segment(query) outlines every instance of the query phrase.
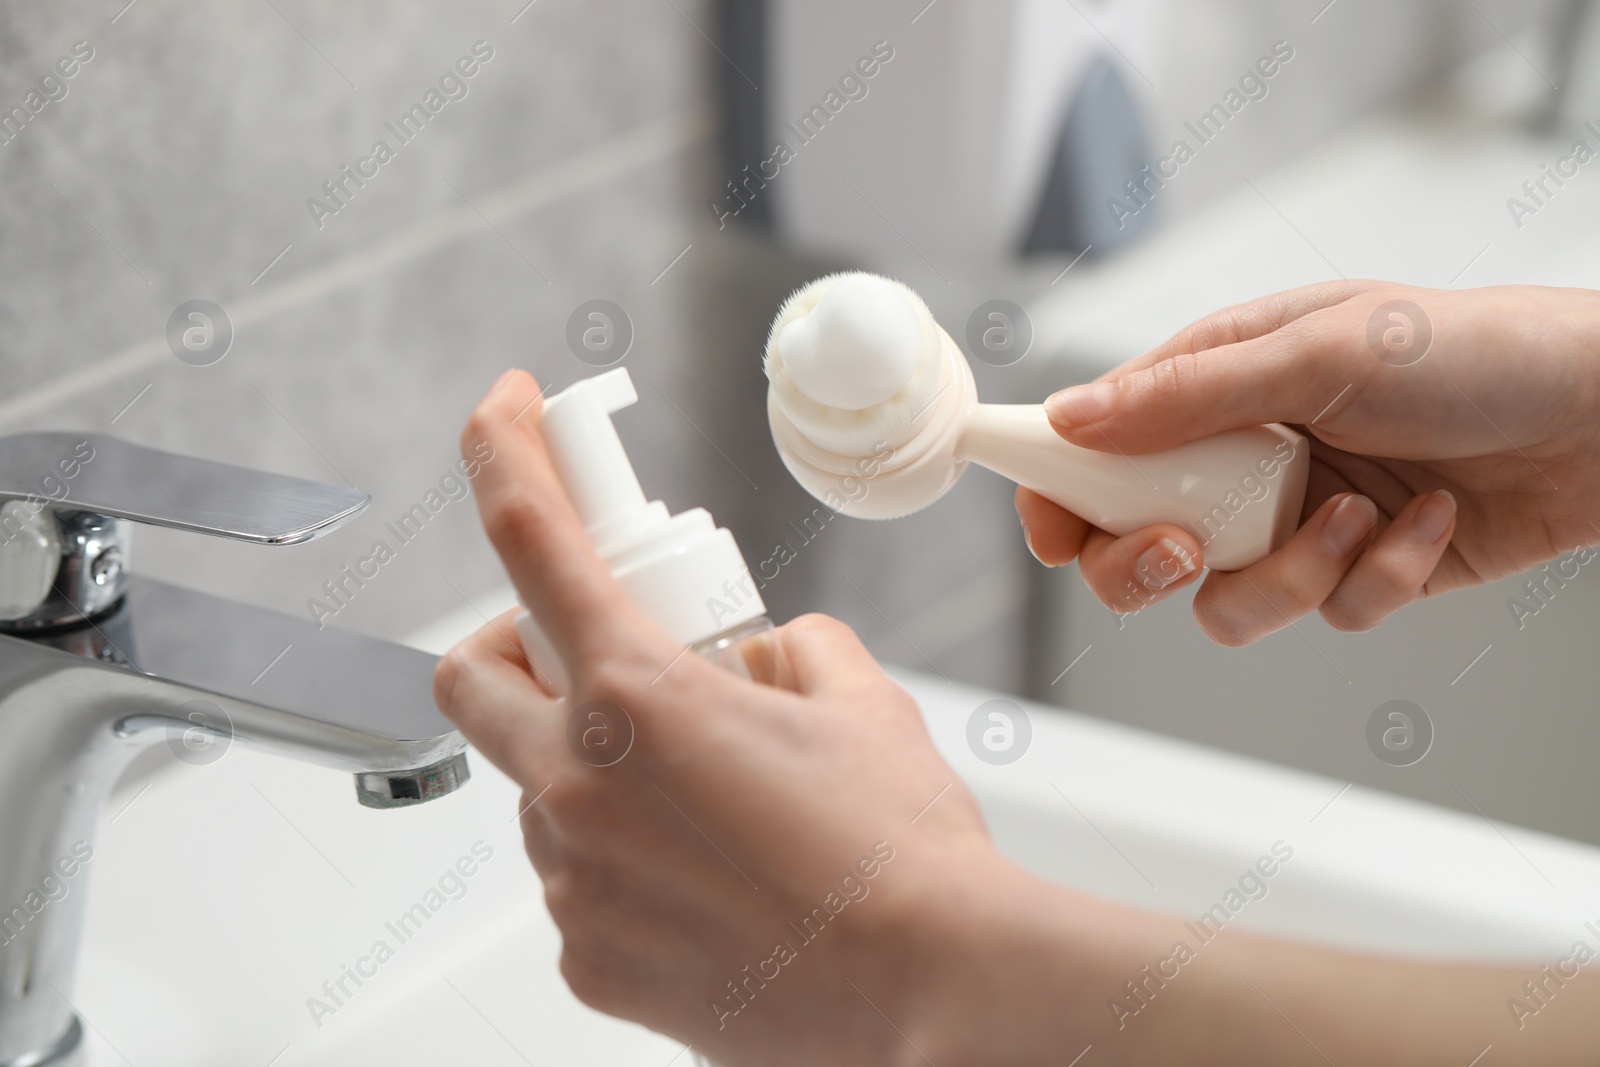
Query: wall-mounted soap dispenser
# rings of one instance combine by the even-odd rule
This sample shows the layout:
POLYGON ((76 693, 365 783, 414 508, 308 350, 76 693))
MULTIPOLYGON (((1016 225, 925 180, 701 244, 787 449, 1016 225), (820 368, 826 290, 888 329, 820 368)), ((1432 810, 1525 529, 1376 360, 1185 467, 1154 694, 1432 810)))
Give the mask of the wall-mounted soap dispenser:
POLYGON ((794 250, 837 257, 899 275, 899 264, 948 274, 1033 253, 1075 255, 1092 243, 1094 256, 1130 241, 1148 226, 1152 213, 1121 221, 1106 206, 1152 162, 1147 121, 1157 93, 1139 71, 1155 69, 1161 0, 1106 0, 1077 4, 1053 0, 945 0, 866 5, 856 0, 722 0, 717 70, 724 123, 724 169, 706 192, 719 226, 756 224, 794 250))

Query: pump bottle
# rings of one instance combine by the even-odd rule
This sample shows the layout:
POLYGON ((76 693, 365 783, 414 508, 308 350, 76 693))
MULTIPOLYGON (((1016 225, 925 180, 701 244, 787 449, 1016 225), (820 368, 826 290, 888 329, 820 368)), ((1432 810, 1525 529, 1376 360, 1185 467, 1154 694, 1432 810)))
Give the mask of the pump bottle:
MULTIPOLYGON (((699 507, 672 516, 661 501, 647 501, 612 421, 613 413, 638 401, 628 369, 617 368, 576 383, 545 402, 541 426, 554 465, 595 548, 637 607, 685 647, 726 669, 750 676, 738 646, 746 639, 773 628, 757 587, 731 533, 699 507)), ((523 610, 515 624, 535 675, 558 697, 569 691, 570 681, 555 649, 531 614, 523 610)))

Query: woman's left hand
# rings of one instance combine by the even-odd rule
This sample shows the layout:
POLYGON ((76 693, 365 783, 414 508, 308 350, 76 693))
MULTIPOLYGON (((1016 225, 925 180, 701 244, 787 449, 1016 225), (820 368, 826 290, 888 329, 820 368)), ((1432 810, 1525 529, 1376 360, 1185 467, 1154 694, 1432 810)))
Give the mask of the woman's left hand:
POLYGON ((438 705, 484 755, 522 786, 524 840, 563 938, 562 972, 578 998, 590 1005, 669 1034, 724 1062, 874 1064, 897 1062, 910 1050, 886 1018, 906 1021, 928 966, 930 914, 955 883, 1007 865, 994 850, 971 795, 934 749, 912 698, 885 675, 847 626, 823 616, 806 616, 746 645, 744 652, 758 683, 724 672, 685 650, 634 608, 590 545, 544 446, 537 386, 527 374, 514 371, 495 386, 472 417, 461 440, 465 456, 487 441, 495 457, 474 480, 481 518, 518 591, 558 650, 573 684, 565 700, 552 699, 532 676, 507 614, 464 642, 440 661, 435 686, 438 705))

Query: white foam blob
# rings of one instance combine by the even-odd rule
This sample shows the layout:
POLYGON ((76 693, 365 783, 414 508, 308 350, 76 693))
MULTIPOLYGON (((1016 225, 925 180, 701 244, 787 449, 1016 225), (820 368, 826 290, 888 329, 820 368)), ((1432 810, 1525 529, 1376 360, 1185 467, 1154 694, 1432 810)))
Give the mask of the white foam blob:
POLYGON ((800 393, 821 405, 848 410, 861 410, 890 399, 907 386, 918 367, 922 346, 921 329, 915 310, 899 288, 886 279, 865 273, 846 277, 831 286, 809 313, 784 325, 776 343, 786 373, 800 393))

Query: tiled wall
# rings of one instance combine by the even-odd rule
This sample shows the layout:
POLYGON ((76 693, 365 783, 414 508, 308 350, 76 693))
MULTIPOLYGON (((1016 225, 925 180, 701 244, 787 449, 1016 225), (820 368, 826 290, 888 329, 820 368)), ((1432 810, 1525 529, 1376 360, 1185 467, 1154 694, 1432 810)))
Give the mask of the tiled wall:
MULTIPOLYGON (((764 592, 778 618, 821 607, 853 621, 885 657, 1005 685, 1015 674, 1015 639, 996 633, 983 648, 906 620, 945 592, 883 564, 919 560, 915 573, 949 573, 947 520, 849 529, 842 523, 806 543, 793 531, 813 507, 779 465, 766 435, 759 356, 770 315, 787 292, 832 264, 795 264, 753 235, 716 229, 704 202, 719 185, 710 4, 660 1, 333 5, 284 0, 238 5, 79 2, 0 6, 0 101, 23 103, 32 83, 82 39, 94 55, 0 152, 0 317, 0 434, 56 427, 103 431, 168 450, 360 487, 374 495, 371 509, 338 533, 296 548, 259 548, 151 528, 136 531, 135 567, 146 574, 296 613, 450 470, 461 425, 476 399, 508 364, 526 366, 553 390, 594 371, 568 351, 565 322, 580 302, 604 297, 624 307, 637 333, 627 360, 642 398, 617 420, 647 490, 677 509, 703 504, 736 532, 754 564, 785 540, 801 550, 764 592), (164 333, 174 307, 197 298, 220 304, 236 330, 231 350, 215 365, 194 367, 174 357, 164 333), (407 144, 388 128, 433 88, 444 102, 407 144), (328 180, 343 180, 346 204, 315 219, 307 204, 328 180), (394 151, 388 163, 362 163, 380 138, 394 151), (475 73, 439 83, 464 56, 475 73), (361 187, 339 173, 346 164, 369 174, 361 187)), ((331 620, 378 635, 400 636, 504 583, 469 501, 450 504, 331 620)), ((954 542, 994 540, 990 524, 977 523, 954 542)), ((966 569, 982 573, 994 547, 983 543, 966 569)))
MULTIPOLYGON (((701 7, 635 0, 599 5, 543 0, 523 11, 497 3, 203 5, 141 0, 117 16, 120 2, 0 8, 0 100, 21 99, 30 78, 83 38, 95 57, 0 155, 6 204, 0 217, 0 296, 6 321, 0 430, 59 427, 105 430, 158 447, 358 486, 374 494, 372 509, 338 534, 295 549, 262 549, 140 529, 136 565, 145 572, 300 613, 323 579, 368 548, 384 522, 419 500, 453 462, 457 432, 474 401, 506 365, 521 364, 556 388, 589 371, 563 343, 566 315, 583 300, 604 296, 627 308, 638 333, 629 365, 688 407, 701 286, 712 258, 683 207, 708 158, 713 128, 702 82, 701 7), (237 329, 231 352, 214 366, 191 367, 173 356, 162 333, 172 308, 193 297, 216 301, 237 329), (395 155, 319 228, 305 204, 346 163, 353 165, 382 137, 395 155), (451 98, 406 145, 387 128, 480 42, 474 76, 446 80, 451 98), (699 244, 658 280, 657 275, 689 244, 699 244)), ((441 612, 500 580, 468 502, 450 504, 338 617, 340 623, 394 636, 441 612)), ((645 478, 671 476, 698 460, 699 435, 682 419, 664 419, 644 383, 650 445, 637 453, 645 478)))
MULTIPOLYGON (((617 420, 647 489, 677 510, 702 503, 735 531, 754 565, 786 543, 799 551, 764 592, 776 617, 823 609, 851 621, 883 658, 1009 689, 1021 686, 1026 649, 1025 562, 1006 486, 981 474, 966 479, 937 509, 891 525, 840 520, 809 541, 795 530, 813 506, 782 469, 766 436, 758 353, 772 312, 787 291, 839 263, 802 262, 735 228, 718 230, 705 202, 723 186, 714 87, 726 61, 710 42, 719 25, 710 0, 524 0, 318 4, 297 0, 208 5, 167 0, 0 2, 0 107, 29 106, 29 94, 81 40, 94 55, 58 84, 0 153, 0 434, 53 427, 103 431, 157 447, 359 487, 373 494, 372 509, 338 533, 302 547, 265 549, 147 528, 136 532, 135 567, 148 574, 295 613, 451 468, 460 425, 488 384, 510 363, 528 367, 553 390, 593 371, 566 347, 565 322, 581 301, 608 298, 628 311, 637 335, 628 359, 642 402, 617 420), (202 368, 178 360, 164 335, 173 309, 195 298, 220 304, 236 331, 226 357, 202 368), (340 206, 321 189, 347 165, 368 174, 340 206), (404 144, 388 127, 418 103, 438 108, 404 144), (387 163, 364 163, 380 138, 394 151, 387 163), (315 196, 339 211, 315 219, 306 202, 315 196)), ((451 503, 335 617, 336 624, 398 637, 504 582, 468 502, 451 503)), ((1179 81, 1214 86, 1191 55, 1179 81)))

